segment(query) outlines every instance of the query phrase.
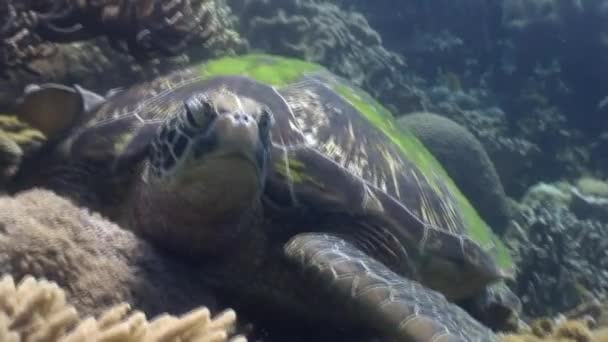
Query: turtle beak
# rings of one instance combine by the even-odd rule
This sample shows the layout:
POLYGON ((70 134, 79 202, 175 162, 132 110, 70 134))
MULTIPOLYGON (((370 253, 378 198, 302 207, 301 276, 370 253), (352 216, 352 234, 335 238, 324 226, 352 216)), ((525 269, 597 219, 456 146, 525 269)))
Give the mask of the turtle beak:
POLYGON ((245 113, 236 112, 220 115, 213 124, 215 133, 217 134, 219 144, 225 149, 237 151, 242 150, 245 154, 258 144, 260 138, 257 124, 253 117, 245 113))

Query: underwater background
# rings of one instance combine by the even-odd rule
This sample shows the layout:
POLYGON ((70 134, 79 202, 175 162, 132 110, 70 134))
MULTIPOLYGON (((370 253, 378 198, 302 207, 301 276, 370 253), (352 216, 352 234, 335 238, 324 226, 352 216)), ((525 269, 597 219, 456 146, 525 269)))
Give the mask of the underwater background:
MULTIPOLYGON (((482 217, 505 242, 513 256, 518 272, 507 284, 522 302, 521 319, 536 328, 536 335, 550 335, 555 318, 581 319, 592 330, 608 324, 608 150, 608 0, 192 0, 188 1, 136 0, 92 1, 0 0, 0 107, 3 138, 22 128, 9 117, 27 84, 49 82, 80 85, 101 94, 152 79, 167 72, 214 58, 261 52, 317 63, 364 90, 390 111, 402 125, 410 127, 431 152, 443 150, 442 136, 427 136, 425 125, 445 125, 444 131, 463 139, 445 159, 436 156, 482 217), (160 23, 156 10, 171 6, 180 6, 184 16, 160 23), (435 113, 435 121, 417 120, 419 113, 435 113), (149 40, 141 39, 141 25, 148 27, 149 40)), ((1 149, 2 184, 9 183, 14 170, 5 171, 18 157, 1 149)), ((44 138, 34 134, 18 142, 22 154, 41 145, 44 138)), ((572 341, 588 341, 574 336, 572 341)))

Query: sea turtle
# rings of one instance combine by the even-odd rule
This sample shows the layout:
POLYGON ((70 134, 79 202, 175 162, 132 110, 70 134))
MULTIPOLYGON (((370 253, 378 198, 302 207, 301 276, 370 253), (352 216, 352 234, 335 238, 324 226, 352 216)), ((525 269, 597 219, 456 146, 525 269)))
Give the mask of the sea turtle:
POLYGON ((402 341, 494 341, 495 334, 453 303, 487 294, 487 286, 508 276, 512 264, 506 248, 480 218, 434 158, 412 134, 399 128, 389 112, 365 93, 316 64, 275 56, 253 54, 209 61, 103 97, 80 88, 48 84, 29 87, 17 112, 20 118, 45 133, 49 142, 39 153, 26 158, 12 186, 13 192, 26 186, 46 186, 89 205, 175 254, 200 265, 219 288, 241 295, 244 302, 273 306, 272 311, 367 327, 402 341))

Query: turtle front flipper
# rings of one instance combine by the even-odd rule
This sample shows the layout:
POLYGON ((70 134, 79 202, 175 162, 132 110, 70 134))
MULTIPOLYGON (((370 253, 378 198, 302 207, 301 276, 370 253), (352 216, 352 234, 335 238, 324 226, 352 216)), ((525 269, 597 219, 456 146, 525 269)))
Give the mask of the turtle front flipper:
POLYGON ((330 234, 306 233, 295 236, 285 246, 284 250, 288 259, 296 263, 319 281, 319 286, 328 287, 349 306, 360 312, 359 316, 369 323, 371 327, 400 341, 493 341, 498 340, 492 331, 482 325, 457 306, 448 302, 443 295, 423 287, 416 282, 401 277, 342 238, 330 234))

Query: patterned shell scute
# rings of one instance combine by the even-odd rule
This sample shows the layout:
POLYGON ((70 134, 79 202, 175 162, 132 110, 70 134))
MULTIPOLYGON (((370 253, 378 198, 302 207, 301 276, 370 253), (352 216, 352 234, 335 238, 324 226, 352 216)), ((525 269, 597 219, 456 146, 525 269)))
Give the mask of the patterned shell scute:
POLYGON ((145 83, 133 87, 123 93, 119 93, 112 98, 98 109, 93 119, 87 123, 85 127, 89 127, 111 121, 127 117, 130 117, 141 122, 163 121, 167 117, 167 113, 173 113, 182 108, 184 104, 180 101, 172 101, 173 96, 175 91, 180 89, 203 78, 201 77, 196 77, 190 69, 183 69, 185 70, 173 73, 166 77, 160 77, 145 83))

